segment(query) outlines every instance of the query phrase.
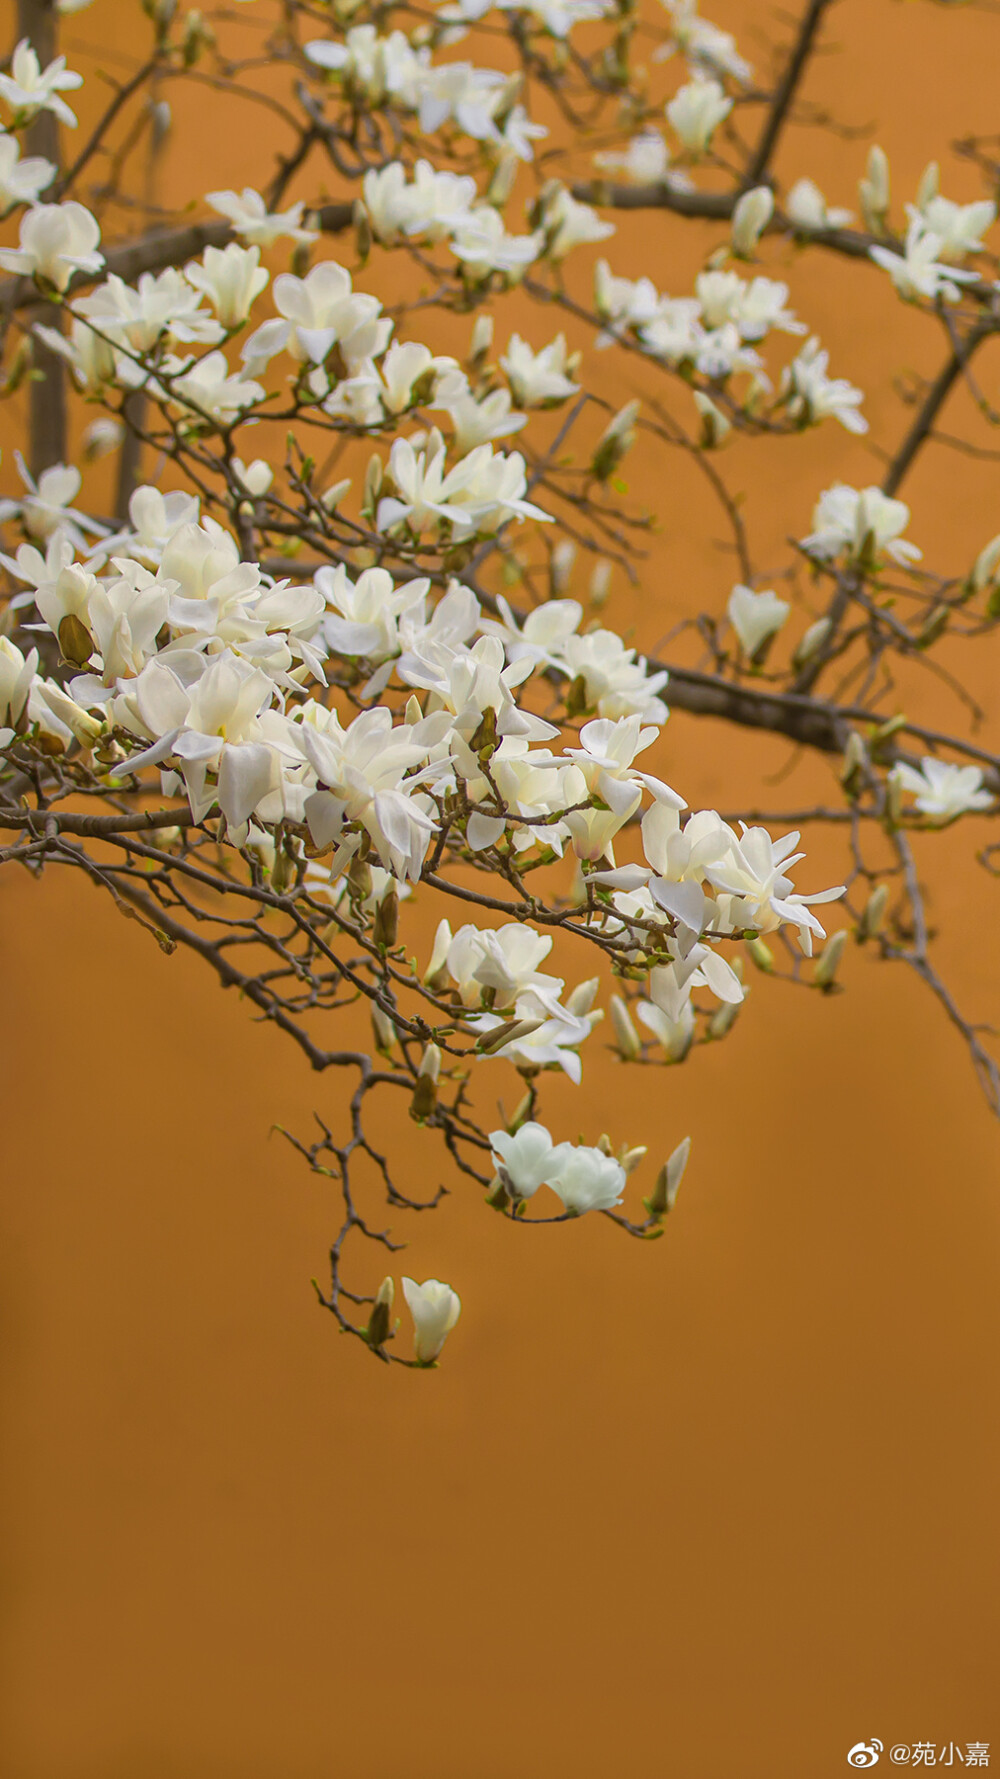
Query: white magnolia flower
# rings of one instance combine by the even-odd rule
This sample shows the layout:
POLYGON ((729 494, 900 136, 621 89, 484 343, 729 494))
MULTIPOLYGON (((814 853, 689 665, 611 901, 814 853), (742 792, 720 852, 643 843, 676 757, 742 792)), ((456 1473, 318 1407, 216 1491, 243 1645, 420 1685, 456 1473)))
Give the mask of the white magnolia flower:
POLYGON ((164 368, 171 372, 168 393, 168 400, 191 412, 196 418, 196 423, 207 419, 225 426, 254 403, 264 399, 265 391, 257 382, 232 373, 222 351, 212 351, 186 369, 181 361, 168 361, 164 368))
POLYGON ((457 221, 451 244, 452 250, 472 277, 482 279, 495 270, 502 272, 512 281, 516 280, 541 252, 544 237, 538 232, 522 236, 508 235, 500 212, 489 205, 480 205, 471 210, 457 221))
POLYGON ((570 1151, 570 1145, 566 1143, 555 1145, 548 1130, 538 1122, 527 1122, 521 1126, 514 1135, 498 1130, 490 1133, 490 1142, 498 1168, 502 1170, 508 1188, 514 1198, 525 1199, 531 1197, 541 1185, 548 1183, 557 1176, 570 1151))
POLYGON ((805 231, 833 229, 850 226, 853 221, 853 213, 847 209, 828 206, 824 194, 810 178, 804 177, 796 181, 786 196, 784 204, 785 213, 794 226, 805 231))
POLYGON ((579 387, 568 374, 572 367, 568 357, 565 336, 561 334, 537 353, 516 333, 509 340, 506 355, 500 358, 500 363, 509 380, 514 398, 524 407, 555 405, 578 393, 579 387))
POLYGON ((0 635, 0 725, 16 724, 20 718, 27 702, 29 693, 37 671, 39 657, 37 649, 32 649, 26 657, 6 636, 0 635))
POLYGON ((29 536, 43 542, 56 538, 61 531, 66 542, 66 561, 72 556, 72 544, 84 545, 83 532, 102 536, 106 528, 73 508, 72 504, 82 485, 81 473, 75 466, 56 464, 41 472, 36 483, 20 451, 14 451, 14 461, 28 494, 20 501, 0 500, 0 520, 18 517, 29 536))
POLYGON ((863 392, 842 378, 831 379, 827 375, 829 353, 821 348, 819 339, 811 337, 783 374, 782 386, 787 396, 787 409, 790 417, 805 424, 816 424, 828 417, 834 418, 849 431, 860 435, 868 430, 868 422, 857 410, 864 397, 863 392))
POLYGON ((753 591, 745 585, 737 584, 732 590, 727 606, 727 614, 745 654, 752 659, 766 642, 780 630, 786 621, 791 608, 789 603, 781 599, 771 590, 753 591))
POLYGON ((63 204, 35 205, 21 217, 19 232, 19 249, 0 249, 0 263, 6 270, 44 278, 61 293, 67 289, 74 272, 98 272, 104 263, 103 255, 97 251, 101 231, 95 217, 82 204, 70 201, 63 204))
POLYGON ((419 160, 413 170, 412 181, 408 182, 406 169, 402 162, 393 162, 382 168, 368 170, 363 179, 363 202, 374 236, 382 242, 390 242, 399 236, 415 237, 421 235, 432 241, 442 239, 460 226, 478 197, 476 182, 471 176, 436 170, 427 160, 419 160))
MULTIPOLYGON (((982 235, 995 223, 997 212, 996 202, 988 199, 962 205, 936 194, 920 207, 919 214, 928 230, 939 239, 938 255, 942 261, 949 262, 982 250, 984 246, 982 235)), ((908 213, 913 217, 916 213, 908 206, 908 213)))
POLYGON ((396 30, 382 38, 373 24, 360 24, 348 30, 342 43, 329 39, 314 40, 304 45, 304 53, 313 65, 334 74, 353 92, 361 96, 371 105, 378 105, 391 98, 408 108, 417 108, 429 67, 428 51, 416 52, 402 31, 396 30))
POLYGON ((496 139, 498 135, 494 114, 502 91, 506 85, 506 77, 499 71, 477 68, 466 62, 453 62, 424 71, 419 87, 418 114, 420 128, 424 135, 431 135, 451 120, 467 135, 479 140, 496 139))
POLYGON ((694 1009, 690 999, 685 1002, 678 1019, 670 1019, 661 1007, 650 1001, 640 1000, 636 1007, 637 1016, 652 1034, 662 1049, 668 1062, 681 1062, 688 1053, 693 1042, 696 1024, 694 1009))
POLYGON ((683 85, 666 107, 666 116, 684 147, 691 156, 697 157, 705 153, 709 147, 715 131, 731 111, 733 102, 716 79, 699 77, 683 85))
POLYGON ((202 308, 203 294, 194 288, 178 268, 168 267, 158 274, 143 273, 134 288, 114 274, 92 292, 75 302, 77 315, 93 322, 101 337, 88 329, 93 353, 110 350, 102 341, 107 338, 140 354, 150 351, 164 338, 175 344, 218 345, 225 333, 218 320, 202 308))
POLYGON ((245 248, 230 242, 224 248, 206 247, 201 262, 190 261, 185 268, 185 276, 190 284, 207 296, 221 326, 228 331, 239 327, 246 321, 253 303, 269 282, 269 271, 260 267, 260 246, 245 248))
POLYGON ((239 194, 229 189, 206 193, 206 203, 229 219, 234 232, 252 245, 262 248, 271 247, 278 239, 288 238, 301 243, 310 243, 318 238, 317 232, 301 226, 305 206, 301 201, 282 212, 270 213, 262 196, 251 187, 245 187, 239 194))
POLYGON ((288 325, 283 346, 295 359, 321 365, 334 345, 338 345, 350 375, 367 368, 367 360, 380 356, 388 344, 394 324, 381 315, 381 303, 374 296, 353 292, 351 275, 334 261, 325 261, 313 267, 303 279, 283 273, 274 280, 273 291, 275 306, 288 325))
POLYGON ((0 208, 7 209, 19 204, 32 204, 55 177, 57 169, 52 163, 41 157, 20 158, 20 148, 16 136, 4 132, 0 137, 0 208))
POLYGON ((897 292, 906 301, 916 301, 922 298, 931 301, 939 297, 948 302, 957 302, 960 297, 960 282, 976 282, 977 273, 946 266, 938 261, 944 244, 942 237, 929 228, 920 214, 911 217, 902 255, 878 244, 869 248, 870 257, 888 271, 897 292))
POLYGON ((9 72, 0 73, 0 96, 19 120, 28 120, 41 110, 49 110, 67 126, 75 127, 78 119, 59 95, 63 92, 82 86, 83 76, 67 68, 65 55, 55 58, 45 70, 41 69, 38 57, 26 36, 18 42, 12 56, 9 72))
POLYGON ((731 247, 734 254, 743 258, 752 258, 758 241, 774 213, 774 196, 770 186, 757 186, 741 194, 734 207, 731 224, 731 247))
MULTIPOLYGON (((670 155, 667 143, 659 131, 645 130, 631 139, 623 152, 607 151, 594 155, 594 162, 603 172, 620 175, 627 183, 642 185, 663 183, 667 178, 670 165, 670 155)), ((674 177, 685 183, 681 174, 674 177)))
POLYGON ((559 261, 576 246, 596 242, 615 233, 615 225, 602 219, 594 208, 573 198, 565 186, 559 185, 555 191, 549 194, 544 206, 542 226, 546 234, 546 256, 559 261))
POLYGON ((621 1164, 598 1148, 581 1145, 574 1147, 567 1144, 560 1165, 548 1182, 568 1212, 578 1215, 592 1209, 607 1210, 621 1203, 626 1179, 625 1170, 621 1164))
POLYGON ((673 42, 654 53, 657 60, 665 59, 672 53, 675 46, 680 49, 694 70, 700 73, 727 75, 745 86, 752 79, 753 67, 739 54, 733 35, 697 15, 699 0, 662 0, 670 14, 673 42))
POLYGON ((858 558, 867 549, 878 555, 884 554, 900 564, 920 559, 922 551, 901 536, 909 520, 909 509, 904 502, 886 497, 875 484, 860 491, 843 484, 837 484, 821 495, 813 514, 813 533, 803 541, 803 546, 824 559, 832 559, 844 551, 858 558))
POLYGON ((458 1321, 461 1311, 461 1300, 447 1283, 432 1279, 419 1284, 407 1277, 402 1277, 403 1292, 415 1326, 414 1349, 417 1360, 421 1365, 430 1365, 436 1360, 442 1349, 448 1334, 458 1321))
POLYGON ((764 828, 742 825, 742 836, 738 841, 734 833, 729 851, 721 860, 706 866, 705 876, 716 889, 733 898, 728 915, 734 927, 752 928, 761 933, 772 932, 785 922, 798 926, 802 951, 811 956, 813 933, 824 939, 826 933, 808 905, 838 899, 844 892, 844 885, 808 896, 799 895, 785 872, 805 854, 792 851, 800 837, 796 831, 775 842, 764 828))
POLYGON ((914 796, 916 809, 931 818, 936 825, 944 825, 962 814, 991 807, 994 801, 992 793, 983 787, 983 771, 971 765, 965 767, 930 756, 924 756, 919 770, 901 762, 892 767, 891 777, 902 790, 914 796))

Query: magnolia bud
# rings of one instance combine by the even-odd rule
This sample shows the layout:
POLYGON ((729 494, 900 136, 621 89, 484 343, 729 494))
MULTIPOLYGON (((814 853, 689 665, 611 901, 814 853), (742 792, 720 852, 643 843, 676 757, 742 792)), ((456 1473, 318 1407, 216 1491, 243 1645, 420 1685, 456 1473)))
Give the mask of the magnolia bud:
POLYGON ((657 1220, 673 1209, 690 1154, 691 1138, 687 1137, 674 1150, 660 1171, 650 1197, 643 1202, 649 1216, 657 1220))
POLYGON ((399 897, 393 886, 382 897, 376 908, 373 930, 373 943, 388 950, 395 946, 397 941, 398 929, 399 897))
POLYGON ((82 437, 82 453, 85 463, 93 463, 119 447, 125 434, 125 428, 121 421, 113 416, 94 420, 85 430, 82 437))
POLYGON ((757 242, 773 215, 774 205, 773 193, 768 186, 759 186, 743 194, 738 200, 734 208, 731 227, 731 244, 734 255, 741 258, 752 258, 757 242))
POLYGON ((375 1046, 378 1052, 386 1057, 390 1056, 397 1039, 396 1027, 378 1005, 373 1003, 370 1010, 375 1046))
POLYGON ((857 731, 851 731, 845 748, 840 776, 840 781, 846 793, 852 797, 857 795, 864 775, 868 767, 868 756, 863 740, 857 731))
POLYGON ((951 613, 951 607, 946 603, 940 602, 931 609, 916 638, 917 648, 927 648, 937 641, 947 627, 951 613))
POLYGON ((510 1182, 505 1172, 502 1168, 494 1177, 486 1196, 486 1203, 497 1211, 504 1212, 510 1207, 513 1201, 509 1188, 510 1182))
POLYGON ((916 195, 916 209, 921 210, 939 193, 939 167, 937 161, 931 161, 924 170, 918 183, 916 195))
POLYGON ((370 255, 373 242, 373 233, 370 219, 364 203, 360 200, 356 200, 353 209, 353 219, 357 254, 363 265, 370 255))
POLYGON ((473 328, 468 361, 470 368, 475 371, 481 369, 487 358, 493 343, 494 323, 492 315, 483 313, 477 316, 473 328))
POLYGON ((972 570, 971 579, 975 591, 982 591, 991 586, 996 578, 998 564, 1000 564, 1000 534, 997 534, 984 548, 977 557, 972 570))
POLYGON ((60 620, 57 630, 57 634, 63 658, 74 665, 83 667, 94 652, 94 642, 85 624, 76 614, 69 612, 60 620))
POLYGON ((564 1004, 568 1012, 575 1017, 583 1017, 590 1013, 600 985, 600 978, 594 977, 579 984, 566 998, 564 1004))
POLYGON ((878 932, 883 922, 891 892, 887 883, 880 883, 873 890, 868 900, 857 929, 856 936, 858 943, 863 943, 878 932))
POLYGON ((813 979, 816 985, 822 989, 828 990, 832 987, 847 941, 847 929, 840 929, 829 938, 815 964, 813 979))
POLYGON ((387 1276, 382 1282, 376 1295, 365 1334, 369 1345, 376 1349, 380 1348, 390 1336, 391 1314, 394 1297, 394 1283, 391 1276, 387 1276))
POLYGON ((551 559, 550 570, 553 592, 557 595, 564 593, 570 580, 577 553, 575 544, 570 539, 563 539, 553 549, 551 559))
POLYGON ((610 997, 610 1012, 616 1047, 623 1060, 635 1060, 642 1056, 642 1043, 632 1019, 626 1001, 620 996, 616 994, 610 997))
POLYGON ((492 1054, 510 1043, 522 1040, 541 1028, 545 1021, 529 1019, 502 1025, 479 1038, 476 1045, 477 1052, 482 1055, 492 1054))
POLYGON ((369 460, 365 474, 361 505, 361 511, 367 514, 373 513, 381 490, 383 478, 383 463, 378 453, 373 453, 369 460))
POLYGON ((639 1145, 631 1148, 626 1144, 620 1148, 617 1158, 627 1177, 631 1174, 644 1158, 648 1151, 647 1145, 639 1145))
POLYGON ((709 1037, 714 1040, 721 1039, 726 1036, 734 1024, 740 1009, 740 1004, 734 1003, 722 1003, 712 1015, 708 1022, 707 1031, 709 1037))
POLYGON ((827 616, 813 623, 807 630, 800 641, 793 656, 793 665, 797 668, 801 668, 814 659, 825 645, 833 630, 832 620, 827 616))
POLYGON ((701 420, 700 444, 703 449, 716 449, 724 443, 732 429, 731 422, 709 397, 699 391, 694 391, 694 401, 701 420))
POLYGON ((756 937, 746 942, 746 949, 754 965, 765 974, 773 972, 775 961, 773 953, 761 937, 756 937))
POLYGON ((859 198, 865 223, 871 232, 882 235, 885 231, 890 203, 890 183, 889 162, 883 149, 876 144, 869 149, 865 177, 859 183, 859 198))
POLYGON ((346 478, 335 483, 320 496, 321 503, 326 511, 331 512, 335 510, 349 490, 352 484, 351 478, 346 478))
POLYGON ((635 440, 634 424, 641 404, 637 399, 625 405, 614 417, 598 441, 591 465, 591 472, 596 479, 603 482, 607 481, 618 466, 635 440))
POLYGON ((612 565, 610 561, 601 560, 595 566, 592 572, 589 584, 589 600, 592 608, 599 609, 604 605, 609 595, 612 576, 612 565))
POLYGON ((437 1086, 442 1058, 442 1053, 436 1044, 430 1041, 425 1048, 417 1078, 410 1106, 410 1116, 417 1121, 425 1121, 435 1109, 437 1097, 437 1086))

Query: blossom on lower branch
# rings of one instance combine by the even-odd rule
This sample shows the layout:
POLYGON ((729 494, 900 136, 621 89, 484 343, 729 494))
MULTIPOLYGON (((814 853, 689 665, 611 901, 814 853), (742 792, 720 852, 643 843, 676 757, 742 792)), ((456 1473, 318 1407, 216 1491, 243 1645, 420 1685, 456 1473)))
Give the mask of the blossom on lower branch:
POLYGON ((448 1334, 458 1321, 461 1311, 461 1300, 448 1284, 432 1279, 420 1284, 405 1276, 402 1280, 403 1292, 415 1326, 414 1349, 418 1364, 424 1366, 433 1364, 440 1353, 448 1334))

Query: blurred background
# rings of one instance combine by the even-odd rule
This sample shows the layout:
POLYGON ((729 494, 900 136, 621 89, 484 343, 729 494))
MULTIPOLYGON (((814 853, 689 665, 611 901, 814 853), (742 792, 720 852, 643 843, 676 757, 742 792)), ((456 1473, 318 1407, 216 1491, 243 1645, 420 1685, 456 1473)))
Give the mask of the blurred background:
MULTIPOLYGON (((335 1117, 341 1092, 183 955, 167 958, 102 896, 54 874, 0 882, 0 977, 5 1015, 0 1380, 4 1434, 0 1768, 13 1779, 391 1779, 589 1779, 633 1771, 692 1779, 807 1779, 842 1772, 857 1741, 991 1741, 999 1765, 996 1347, 1000 1306, 998 1135, 960 1042, 915 977, 850 946, 838 997, 802 994, 755 976, 751 1003, 729 1038, 668 1073, 620 1068, 598 1031, 585 1064, 585 1095, 554 1095, 568 1135, 581 1117, 665 1154, 690 1132, 693 1162, 662 1243, 631 1243, 598 1218, 535 1232, 494 1217, 461 1189, 414 1229, 399 1271, 451 1280, 465 1306, 440 1370, 422 1376, 372 1365, 315 1304, 337 1205, 270 1127, 335 1117)), ((778 173, 814 176, 832 202, 851 205, 870 139, 890 152, 897 210, 936 155, 947 195, 971 201, 983 186, 946 145, 995 123, 1000 21, 994 10, 885 0, 845 0, 833 9, 804 96, 867 134, 845 140, 817 126, 789 131, 778 173)), ((832 369, 865 388, 868 441, 834 426, 727 461, 730 482, 753 489, 749 520, 757 561, 779 563, 829 482, 879 479, 872 441, 891 446, 908 423, 889 371, 933 374, 943 350, 933 325, 893 301, 881 273, 778 246, 762 269, 791 279, 793 306, 832 350, 832 369)), ((637 459, 629 477, 661 521, 639 594, 621 594, 608 619, 651 645, 686 611, 721 608, 735 575, 699 489, 637 459)), ((652 765, 698 803, 733 810, 762 793, 793 808, 824 792, 831 770, 772 739, 675 714, 652 765)), ((984 822, 921 847, 950 985, 973 1017, 997 1008, 996 883, 971 864, 984 822)), ((996 466, 931 449, 904 490, 929 564, 956 573, 1000 526, 996 466)), ((176 98, 169 202, 262 177, 264 115, 191 92, 176 98)), ((611 263, 681 294, 714 242, 710 229, 654 215, 620 217, 611 263)), ((132 3, 99 0, 63 28, 72 67, 121 71, 147 28, 132 3)), ((721 0, 706 10, 760 67, 790 28, 789 8, 721 0)), ((408 1144, 417 1187, 434 1186, 440 1157, 394 1110, 384 1143, 408 1144)), ((841 880, 839 842, 808 836, 803 890, 841 880)), ((999 660, 980 647, 954 665, 995 714, 999 660)), ((959 727, 955 704, 929 681, 907 712, 959 727)), ((506 315, 538 348, 557 328, 513 303, 506 315)), ((5 426, 3 492, 12 493, 16 417, 5 426)), ((974 418, 961 390, 945 416, 952 432, 974 418)), ((616 365, 604 385, 624 402, 635 374, 616 365)), ((997 400, 1000 357, 982 357, 983 388, 997 400)))

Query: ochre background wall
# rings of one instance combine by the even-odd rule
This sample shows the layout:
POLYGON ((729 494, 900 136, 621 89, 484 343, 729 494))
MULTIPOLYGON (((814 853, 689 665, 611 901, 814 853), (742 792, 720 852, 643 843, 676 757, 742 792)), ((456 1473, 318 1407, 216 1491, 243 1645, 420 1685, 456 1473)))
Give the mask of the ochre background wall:
MULTIPOLYGON (((666 1240, 647 1249, 594 1220, 533 1233, 500 1221, 460 1191, 417 1229, 400 1270, 452 1279, 466 1306, 438 1373, 385 1372, 338 1338, 312 1296, 336 1208, 268 1125, 306 1131, 312 1108, 333 1111, 340 1092, 184 957, 167 958, 91 889, 53 872, 40 886, 19 875, 0 885, 0 979, 4 985, 2 1335, 3 1660, 0 1768, 16 1779, 598 1779, 634 1771, 680 1779, 812 1779, 842 1772, 855 1741, 991 1740, 1000 1765, 997 1652, 998 1141, 961 1046, 917 981, 850 948, 844 994, 827 1002, 760 981, 732 1037, 671 1073, 621 1070, 596 1042, 586 1066, 586 1101, 555 1095, 566 1126, 590 1117, 665 1151, 690 1130, 695 1156, 666 1240)), ((994 126, 1000 21, 984 12, 875 0, 836 7, 808 95, 880 130, 900 202, 931 155, 961 132, 994 126)), ((816 255, 793 274, 793 303, 834 349, 834 368, 863 385, 876 437, 897 438, 907 418, 877 373, 886 360, 932 372, 941 349, 931 326, 892 304, 875 273, 816 255)), ((974 1013, 997 1007, 996 885, 968 864, 983 824, 923 848, 953 987, 974 1013)), ((664 524, 642 602, 617 613, 650 641, 686 609, 724 601, 731 566, 702 541, 698 500, 668 480, 653 489, 664 524)), ((928 560, 955 568, 999 527, 995 467, 934 455, 907 486, 928 560)), ((875 480, 871 446, 831 428, 770 458, 772 493, 751 517, 759 561, 775 561, 829 479, 875 480)), ((657 762, 691 799, 733 807, 787 761, 786 748, 675 716, 657 762)), ((246 180, 262 165, 248 119, 188 103, 170 176, 179 194, 246 180)), ((611 256, 681 292, 710 237, 648 218, 623 221, 611 256)), ((849 203, 865 146, 797 132, 786 161, 849 203)), ((102 0, 66 27, 70 44, 125 39, 134 7, 102 0)), ((721 1, 711 12, 755 57, 772 10, 721 1)), ((826 780, 809 762, 771 796, 795 803, 826 780)), ((995 710, 997 660, 958 663, 995 710)), ((804 868, 806 888, 832 880, 837 850, 820 844, 804 868)), ((436 1179, 437 1151, 411 1146, 422 1186, 436 1179)), ((948 193, 979 195, 973 174, 947 173, 948 193)), ((935 692, 922 707, 958 720, 935 692)), ((995 397, 997 358, 982 371, 995 397)))

